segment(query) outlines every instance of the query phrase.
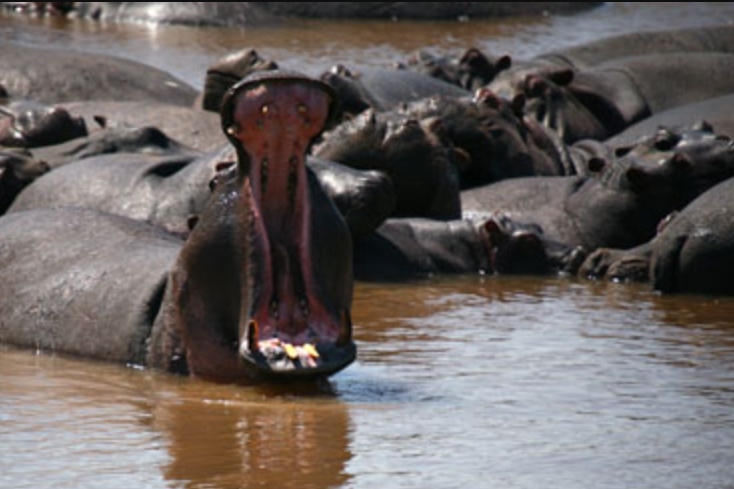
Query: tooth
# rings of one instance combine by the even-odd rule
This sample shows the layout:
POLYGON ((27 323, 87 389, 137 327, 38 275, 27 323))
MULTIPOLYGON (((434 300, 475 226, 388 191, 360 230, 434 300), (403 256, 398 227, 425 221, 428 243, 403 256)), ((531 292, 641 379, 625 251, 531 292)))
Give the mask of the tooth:
POLYGON ((226 129, 227 134, 231 136, 235 136, 239 133, 240 129, 238 125, 237 124, 233 124, 226 129))
POLYGON ((296 360, 299 356, 297 349, 291 344, 285 343, 283 347, 287 356, 292 360, 296 360))
POLYGON ((267 105, 263 105, 261 109, 261 113, 264 115, 267 115, 269 112, 269 106, 267 105))
POLYGON ((256 320, 251 320, 248 324, 246 333, 247 335, 247 341, 248 349, 253 353, 259 350, 259 347, 257 339, 258 333, 258 326, 256 320))
POLYGON ((342 313, 341 317, 339 333, 336 344, 339 346, 350 344, 352 340, 352 325, 350 313, 348 309, 345 309, 342 313))
POLYGON ((309 357, 316 359, 320 358, 320 356, 318 352, 315 347, 311 344, 305 344, 303 347, 304 351, 309 355, 309 357))

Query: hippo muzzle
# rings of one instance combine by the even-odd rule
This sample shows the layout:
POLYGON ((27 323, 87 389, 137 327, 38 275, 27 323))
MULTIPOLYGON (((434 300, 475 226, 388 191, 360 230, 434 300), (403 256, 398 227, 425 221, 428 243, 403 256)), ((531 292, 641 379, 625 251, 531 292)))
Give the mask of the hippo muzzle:
POLYGON ((294 73, 276 71, 250 76, 234 86, 225 96, 222 107, 222 127, 238 154, 236 186, 248 202, 248 217, 251 282, 239 319, 239 356, 250 376, 281 379, 328 376, 349 365, 356 356, 350 313, 351 295, 351 265, 338 260, 331 264, 322 258, 331 246, 352 246, 348 237, 326 235, 315 221, 324 218, 323 203, 314 203, 316 194, 321 195, 306 167, 306 155, 313 141, 333 118, 336 110, 336 96, 326 84, 294 73))

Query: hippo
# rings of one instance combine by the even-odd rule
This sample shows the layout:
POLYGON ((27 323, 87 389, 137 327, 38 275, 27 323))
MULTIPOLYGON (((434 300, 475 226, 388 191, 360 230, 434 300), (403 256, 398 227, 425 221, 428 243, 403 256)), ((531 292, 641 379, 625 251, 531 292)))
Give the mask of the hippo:
POLYGON ((35 48, 4 42, 0 46, 0 82, 13 98, 33 100, 40 103, 53 104, 72 101, 103 100, 128 101, 147 101, 192 107, 198 94, 194 88, 162 71, 133 61, 89 53, 73 52, 66 50, 35 48))
POLYGON ((206 4, 193 2, 77 2, 76 15, 107 21, 140 21, 205 26, 228 27, 245 27, 270 23, 282 18, 343 18, 366 19, 455 19, 467 17, 501 17, 515 15, 540 15, 546 13, 571 13, 598 6, 601 2, 535 2, 529 3, 507 2, 432 2, 419 5, 408 2, 314 2, 306 4, 301 2, 210 2, 206 4))
POLYGON ((627 157, 608 168, 598 177, 537 177, 513 179, 462 192, 462 206, 465 213, 508 213, 516 222, 538 225, 546 238, 573 248, 580 247, 589 253, 601 247, 630 248, 649 241, 655 234, 658 223, 671 212, 688 204, 684 199, 689 194, 690 163, 682 157, 672 156, 663 162, 655 165, 627 157))
POLYGON ((354 267, 355 279, 367 281, 403 280, 450 274, 507 274, 540 275, 565 272, 567 268, 575 269, 584 257, 583 250, 572 248, 546 240, 537 226, 521 225, 505 215, 498 214, 485 219, 465 219, 446 222, 420 218, 398 219, 389 219, 372 234, 354 242, 354 267))
POLYGON ((460 184, 457 167, 451 160, 451 154, 446 146, 416 119, 408 118, 391 119, 378 116, 370 109, 348 123, 342 124, 324 136, 324 140, 314 150, 314 156, 362 170, 376 170, 384 172, 390 177, 396 194, 395 217, 427 217, 446 220, 459 218, 461 213, 459 197, 460 184))
POLYGON ((0 146, 29 148, 60 144, 76 138, 88 135, 87 125, 83 119, 72 116, 66 109, 59 107, 52 107, 29 101, 15 101, 7 105, 0 105, 0 146))
POLYGON ((456 188, 466 189, 505 179, 523 176, 577 174, 576 164, 583 165, 584 155, 575 156, 550 132, 531 121, 525 121, 518 116, 518 108, 490 94, 481 93, 474 99, 459 99, 435 97, 410 104, 399 110, 386 113, 375 113, 371 109, 325 134, 323 140, 315 148, 315 155, 359 169, 374 169, 386 172, 393 180, 398 200, 395 217, 426 217, 445 220, 458 218, 460 209, 456 188))
POLYGON ((397 108, 401 105, 433 96, 440 95, 456 98, 468 96, 470 92, 451 84, 414 71, 394 69, 366 68, 357 72, 338 65, 321 75, 321 80, 332 86, 339 95, 342 102, 342 109, 346 115, 355 116, 370 108, 378 112, 382 112, 397 108))
POLYGON ((352 295, 351 238, 343 220, 304 165, 306 150, 334 115, 334 91, 318 81, 290 72, 276 72, 244 79, 229 91, 223 104, 222 127, 236 152, 235 174, 217 186, 190 237, 184 242, 156 227, 96 210, 73 208, 46 209, 8 214, 0 219, 0 342, 149 367, 219 382, 236 383, 324 378, 348 366, 356 356, 350 313, 352 295))
POLYGON ((674 54, 622 58, 598 65, 589 70, 574 70, 570 68, 561 68, 542 74, 532 74, 520 79, 495 80, 488 87, 502 96, 510 98, 522 93, 527 99, 525 110, 528 115, 557 132, 567 144, 586 138, 603 140, 650 116, 669 109, 734 92, 734 54, 722 53, 672 53, 674 54))
POLYGON ((651 278, 654 289, 666 293, 675 293, 734 294, 734 283, 731 278, 734 273, 734 179, 729 179, 706 192, 675 216, 670 221, 652 243, 651 266, 651 278))

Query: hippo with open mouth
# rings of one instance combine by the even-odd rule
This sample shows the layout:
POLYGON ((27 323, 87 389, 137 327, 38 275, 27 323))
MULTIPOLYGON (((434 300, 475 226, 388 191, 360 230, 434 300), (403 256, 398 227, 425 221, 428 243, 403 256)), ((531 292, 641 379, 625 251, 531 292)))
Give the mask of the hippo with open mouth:
POLYGON ((352 252, 350 231, 305 164, 306 151, 336 113, 337 100, 329 86, 296 73, 278 71, 254 75, 233 86, 224 99, 221 124, 237 153, 237 169, 218 185, 187 242, 146 224, 88 209, 64 208, 13 213, 0 219, 0 342, 146 366, 223 382, 246 383, 256 380, 305 379, 326 377, 348 366, 356 356, 350 313, 352 294, 352 252))

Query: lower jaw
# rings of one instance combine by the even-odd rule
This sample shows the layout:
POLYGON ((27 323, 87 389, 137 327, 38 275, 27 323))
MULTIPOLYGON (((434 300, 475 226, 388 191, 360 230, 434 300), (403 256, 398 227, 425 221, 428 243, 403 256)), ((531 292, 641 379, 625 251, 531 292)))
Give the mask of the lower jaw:
POLYGON ((314 366, 303 366, 297 361, 291 361, 287 356, 283 359, 272 360, 267 358, 259 352, 253 354, 249 351, 242 353, 243 367, 251 379, 270 382, 280 382, 284 383, 323 379, 335 374, 350 365, 356 358, 356 346, 353 342, 343 346, 333 346, 329 348, 321 348, 319 352, 320 356, 318 363, 314 366))

